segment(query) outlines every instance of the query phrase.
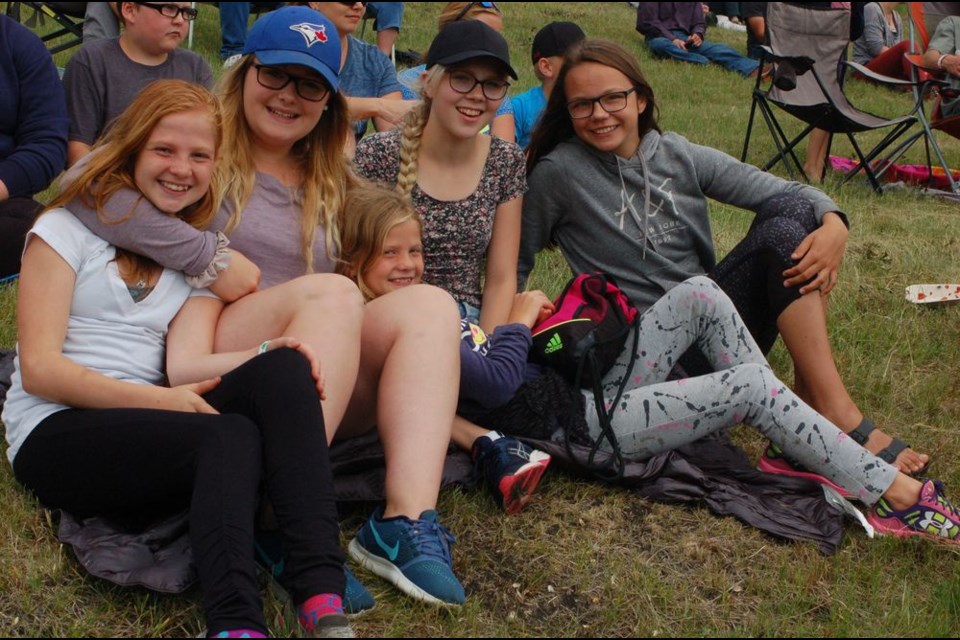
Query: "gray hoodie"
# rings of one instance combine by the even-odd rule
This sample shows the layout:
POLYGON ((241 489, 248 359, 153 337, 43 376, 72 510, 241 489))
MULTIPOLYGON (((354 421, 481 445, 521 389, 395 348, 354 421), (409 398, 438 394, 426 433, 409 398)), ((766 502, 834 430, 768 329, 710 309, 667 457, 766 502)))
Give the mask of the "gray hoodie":
POLYGON ((637 153, 628 160, 592 148, 575 137, 560 144, 537 164, 529 179, 529 188, 524 201, 519 267, 520 281, 524 282, 533 268, 536 253, 552 242, 559 245, 574 274, 600 270, 610 273, 639 309, 646 309, 668 289, 693 276, 709 273, 716 264, 707 197, 755 212, 765 200, 782 193, 796 193, 813 203, 818 221, 831 210, 846 218, 833 201, 818 189, 771 175, 715 149, 694 144, 677 133, 646 132, 637 153))

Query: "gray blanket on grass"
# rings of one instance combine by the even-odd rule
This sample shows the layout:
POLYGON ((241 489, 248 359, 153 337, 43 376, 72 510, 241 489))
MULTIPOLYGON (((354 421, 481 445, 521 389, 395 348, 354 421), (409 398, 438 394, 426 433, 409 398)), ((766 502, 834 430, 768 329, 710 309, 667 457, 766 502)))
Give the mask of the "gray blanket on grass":
MULTIPOLYGON (((813 540, 824 555, 835 552, 843 535, 843 515, 828 505, 817 483, 757 472, 741 449, 734 447, 725 434, 718 434, 642 462, 628 461, 621 484, 648 498, 662 502, 705 504, 716 514, 731 516, 783 540, 813 540)), ((186 511, 144 527, 130 527, 105 518, 77 519, 61 511, 58 538, 73 547, 82 565, 92 574, 124 586, 138 585, 162 592, 175 593, 186 589, 196 580, 187 534, 186 511)), ((382 501, 385 474, 383 452, 374 432, 367 436, 336 443, 330 452, 335 476, 335 492, 340 503, 382 501)), ((575 451, 573 460, 563 446, 551 441, 529 440, 530 444, 553 455, 554 467, 583 476, 584 472, 575 460, 586 458, 585 450, 575 451)), ((443 486, 468 485, 471 481, 471 463, 466 453, 452 450, 446 459, 443 486)), ((13 371, 13 351, 0 351, 0 409, 13 371)))

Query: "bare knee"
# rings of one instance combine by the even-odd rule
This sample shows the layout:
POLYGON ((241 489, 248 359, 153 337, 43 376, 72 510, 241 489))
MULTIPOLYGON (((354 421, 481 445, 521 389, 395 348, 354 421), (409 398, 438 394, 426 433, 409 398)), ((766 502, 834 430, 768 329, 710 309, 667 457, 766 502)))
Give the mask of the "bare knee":
POLYGON ((451 327, 455 332, 458 328, 460 315, 456 303, 450 294, 440 288, 429 285, 414 285, 391 293, 372 302, 368 307, 375 309, 377 314, 403 324, 411 323, 421 326, 451 327))
POLYGON ((304 305, 316 305, 328 310, 336 309, 338 314, 353 315, 358 319, 362 313, 364 302, 361 294, 355 283, 343 276, 335 274, 312 274, 297 278, 288 284, 297 304, 304 305))

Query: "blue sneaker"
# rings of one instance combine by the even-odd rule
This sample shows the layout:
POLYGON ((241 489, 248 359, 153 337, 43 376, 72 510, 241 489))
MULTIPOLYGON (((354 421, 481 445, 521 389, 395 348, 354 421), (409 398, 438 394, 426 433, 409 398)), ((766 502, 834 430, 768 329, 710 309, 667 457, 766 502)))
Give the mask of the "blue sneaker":
POLYGON ((532 448, 512 437, 502 436, 493 441, 487 436, 481 436, 475 440, 472 449, 475 473, 482 476, 497 503, 509 514, 514 514, 520 511, 530 500, 534 491, 551 460, 550 454, 532 448))
MULTIPOLYGON (((270 589, 278 600, 285 603, 292 603, 292 598, 289 591, 286 578, 282 537, 279 531, 258 531, 255 540, 255 558, 260 569, 268 580, 270 589)), ((375 607, 375 601, 373 595, 356 579, 345 564, 344 571, 346 580, 344 595, 342 600, 345 613, 349 615, 357 615, 375 607)))
POLYGON ((344 569, 346 580, 343 604, 345 612, 349 615, 354 615, 362 613, 375 607, 375 600, 373 596, 355 577, 345 564, 344 569))
POLYGON ((464 589, 452 571, 451 545, 456 541, 447 529, 437 522, 437 513, 433 510, 424 511, 416 521, 403 516, 382 519, 383 511, 380 507, 361 528, 349 545, 349 552, 352 558, 369 570, 390 582, 407 595, 417 599, 435 604, 462 605, 465 600, 464 589))

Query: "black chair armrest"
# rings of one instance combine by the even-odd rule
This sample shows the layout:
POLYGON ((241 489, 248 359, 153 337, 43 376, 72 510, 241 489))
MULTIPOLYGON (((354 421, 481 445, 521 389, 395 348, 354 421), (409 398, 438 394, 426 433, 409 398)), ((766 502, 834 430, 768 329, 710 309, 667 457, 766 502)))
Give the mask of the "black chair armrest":
POLYGON ((861 64, 851 61, 845 60, 841 62, 846 66, 849 67, 865 76, 873 81, 885 84, 901 86, 915 86, 919 83, 910 80, 906 80, 895 78, 878 73, 861 64))
POLYGON ((764 52, 764 61, 779 63, 787 63, 792 65, 799 76, 811 69, 814 64, 814 60, 806 56, 784 56, 776 54, 768 45, 759 45, 764 52))

